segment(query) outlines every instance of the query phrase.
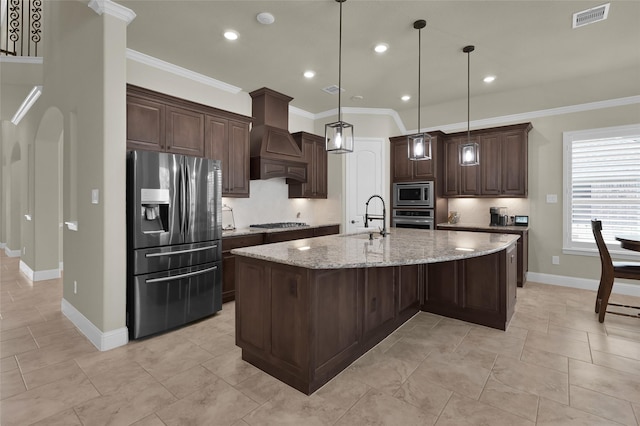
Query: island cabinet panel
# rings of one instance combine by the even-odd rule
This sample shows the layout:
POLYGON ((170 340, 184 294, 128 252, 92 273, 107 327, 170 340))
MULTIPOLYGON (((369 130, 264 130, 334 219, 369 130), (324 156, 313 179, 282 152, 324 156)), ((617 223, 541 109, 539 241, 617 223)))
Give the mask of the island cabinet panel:
POLYGON ((236 290, 238 296, 242 295, 243 303, 236 308, 236 342, 263 353, 270 353, 270 347, 271 323, 267 320, 271 317, 272 306, 264 301, 270 300, 271 292, 270 271, 268 263, 256 262, 241 262, 242 258, 238 258, 238 263, 242 263, 242 267, 236 268, 237 285, 236 290), (261 283, 258 287, 253 283, 261 283))
MULTIPOLYGON (((418 305, 397 314, 398 286, 396 282, 398 267, 325 270, 310 269, 239 256, 236 263, 237 290, 236 325, 236 344, 242 348, 242 358, 304 393, 311 394, 419 311, 418 305)), ((408 281, 412 271, 410 267, 405 279, 408 281)))
POLYGON ((316 328, 317 336, 317 343, 315 347, 315 373, 320 376, 329 372, 339 364, 349 357, 354 347, 360 342, 361 330, 362 326, 361 321, 362 304, 360 300, 360 288, 357 277, 358 271, 351 269, 315 271, 315 285, 317 300, 312 307, 317 323, 323 326, 316 328))
POLYGON ((504 330, 507 326, 515 305, 515 299, 516 283, 516 277, 513 270, 512 262, 517 263, 515 255, 517 245, 513 244, 506 250, 483 256, 448 262, 428 264, 428 279, 426 285, 426 295, 422 306, 422 310, 457 319, 504 330))
POLYGON ((272 309, 270 319, 271 340, 270 338, 271 356, 287 364, 297 370, 303 370, 309 355, 309 349, 307 340, 308 332, 308 323, 309 299, 308 295, 309 287, 306 283, 306 272, 300 268, 295 268, 284 265, 270 265, 270 272, 271 292, 270 296, 272 309), (292 317, 299 320, 291 321, 292 317))
POLYGON ((429 265, 427 267, 427 283, 425 291, 425 299, 424 304, 427 306, 432 304, 436 304, 440 306, 450 306, 454 307, 459 306, 459 293, 458 286, 459 282, 458 275, 458 264, 455 262, 446 262, 429 265))
POLYGON ((381 326, 393 320, 396 315, 394 272, 394 268, 390 267, 386 268, 370 268, 365 270, 365 316, 364 325, 366 334, 376 331, 381 326))
POLYGON ((409 265, 396 268, 398 287, 398 312, 401 314, 408 310, 414 310, 419 307, 421 288, 423 287, 419 284, 423 283, 423 271, 424 267, 421 265, 409 265))

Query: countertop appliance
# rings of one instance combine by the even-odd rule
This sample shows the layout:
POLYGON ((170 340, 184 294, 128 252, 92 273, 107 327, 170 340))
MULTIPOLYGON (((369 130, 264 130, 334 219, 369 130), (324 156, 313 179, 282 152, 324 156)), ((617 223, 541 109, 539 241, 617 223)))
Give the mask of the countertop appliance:
POLYGON ((490 207, 490 226, 506 226, 508 223, 507 207, 490 207))
POLYGON ((127 158, 127 322, 130 338, 135 339, 162 332, 213 314, 222 309, 221 216, 221 161, 164 153, 141 151, 130 151, 127 158))
POLYGON ((433 181, 425 181, 423 182, 418 182, 396 183, 393 184, 393 207, 405 207, 434 208, 434 190, 433 181))

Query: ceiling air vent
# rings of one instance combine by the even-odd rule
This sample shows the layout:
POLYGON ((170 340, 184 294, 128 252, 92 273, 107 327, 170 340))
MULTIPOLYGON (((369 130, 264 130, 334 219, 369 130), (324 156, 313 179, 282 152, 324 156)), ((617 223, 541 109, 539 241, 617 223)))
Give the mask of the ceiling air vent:
POLYGON ((321 89, 326 93, 334 95, 338 93, 339 89, 340 90, 343 92, 346 90, 343 88, 341 90, 338 85, 332 85, 321 89))
POLYGON ((607 19, 610 3, 609 3, 589 9, 579 12, 573 14, 572 28, 576 28, 607 19))

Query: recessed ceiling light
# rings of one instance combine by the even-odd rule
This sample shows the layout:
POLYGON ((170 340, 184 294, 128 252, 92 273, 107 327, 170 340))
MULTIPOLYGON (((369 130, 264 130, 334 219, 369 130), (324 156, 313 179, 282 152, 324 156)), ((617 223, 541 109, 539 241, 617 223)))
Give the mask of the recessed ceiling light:
POLYGON ((265 25, 269 25, 273 23, 275 20, 274 16, 270 13, 266 12, 263 12, 258 14, 256 18, 258 22, 265 25))
POLYGON ((496 78, 495 76, 489 75, 491 76, 487 76, 482 80, 486 83, 490 83, 493 82, 496 78))
POLYGON ((304 77, 310 79, 314 77, 315 76, 315 72, 311 70, 308 70, 303 73, 304 77))
POLYGON ((239 36, 239 35, 236 31, 230 30, 226 30, 224 33, 224 37, 229 40, 237 40, 239 36))
POLYGON ((401 98, 402 101, 406 101, 405 102, 410 100, 411 98, 411 96, 409 95, 403 95, 401 98))
POLYGON ((384 43, 379 43, 381 44, 377 44, 374 48, 374 51, 378 53, 383 53, 387 51, 389 47, 388 44, 384 43))

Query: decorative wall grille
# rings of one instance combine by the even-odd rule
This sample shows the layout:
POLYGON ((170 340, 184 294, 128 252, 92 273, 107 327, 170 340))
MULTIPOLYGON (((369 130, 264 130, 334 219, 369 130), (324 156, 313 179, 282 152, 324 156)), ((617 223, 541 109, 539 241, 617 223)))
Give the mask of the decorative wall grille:
POLYGON ((13 56, 38 56, 38 48, 41 41, 42 29, 42 0, 2 0, 0 43, 0 55, 13 56))

